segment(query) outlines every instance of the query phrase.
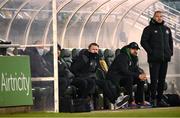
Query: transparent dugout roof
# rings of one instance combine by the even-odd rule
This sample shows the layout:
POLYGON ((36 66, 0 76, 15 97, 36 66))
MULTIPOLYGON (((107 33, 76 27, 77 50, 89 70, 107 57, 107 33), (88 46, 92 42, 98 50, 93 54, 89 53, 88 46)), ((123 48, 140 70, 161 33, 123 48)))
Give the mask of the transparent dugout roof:
MULTIPOLYGON (((120 42, 125 40, 127 41, 129 37, 125 36, 130 33, 132 29, 128 29, 124 28, 125 22, 129 22, 128 27, 134 27, 133 25, 136 23, 140 15, 148 8, 152 5, 158 1, 156 0, 56 0, 57 4, 57 24, 58 35, 57 33, 58 41, 62 46, 62 47, 71 48, 75 47, 80 48, 86 47, 90 42, 94 42, 101 43, 101 47, 106 48, 117 48, 120 42), (129 17, 134 16, 131 18, 129 17)), ((52 0, 0 0, 0 21, 1 27, 0 38, 6 40, 14 42, 12 43, 17 43, 23 46, 30 46, 38 44, 47 45, 51 45, 53 41, 52 40, 52 0)))

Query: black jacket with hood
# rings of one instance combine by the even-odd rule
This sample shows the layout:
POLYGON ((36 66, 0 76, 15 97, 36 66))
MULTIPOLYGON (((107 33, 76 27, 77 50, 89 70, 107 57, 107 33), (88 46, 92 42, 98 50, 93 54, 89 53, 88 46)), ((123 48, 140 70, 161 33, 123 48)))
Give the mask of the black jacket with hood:
POLYGON ((171 31, 168 27, 164 25, 164 21, 161 23, 156 22, 153 18, 152 18, 150 22, 150 25, 145 28, 142 35, 141 40, 141 44, 143 48, 144 48, 147 53, 148 57, 148 62, 161 62, 165 61, 167 62, 171 60, 171 56, 173 55, 173 41, 171 31))
POLYGON ((87 50, 84 51, 84 52, 77 57, 76 61, 72 63, 71 68, 71 70, 75 75, 77 77, 92 76, 90 75, 95 76, 97 68, 99 67, 99 55, 95 53, 92 53, 87 50))
POLYGON ((110 67, 107 74, 107 78, 110 79, 119 79, 129 77, 138 78, 140 74, 144 72, 140 67, 139 69, 138 62, 138 57, 136 56, 131 55, 130 52, 129 48, 126 46, 122 48, 119 55, 115 58, 110 67))

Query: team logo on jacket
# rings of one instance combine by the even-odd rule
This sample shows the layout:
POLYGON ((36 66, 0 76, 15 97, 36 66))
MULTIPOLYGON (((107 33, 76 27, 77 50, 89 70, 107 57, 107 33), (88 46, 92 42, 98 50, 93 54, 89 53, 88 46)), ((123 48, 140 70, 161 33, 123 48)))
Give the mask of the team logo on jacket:
POLYGON ((169 30, 166 30, 166 34, 169 34, 169 30))
POLYGON ((155 29, 154 33, 158 33, 157 29, 156 31, 155 29))

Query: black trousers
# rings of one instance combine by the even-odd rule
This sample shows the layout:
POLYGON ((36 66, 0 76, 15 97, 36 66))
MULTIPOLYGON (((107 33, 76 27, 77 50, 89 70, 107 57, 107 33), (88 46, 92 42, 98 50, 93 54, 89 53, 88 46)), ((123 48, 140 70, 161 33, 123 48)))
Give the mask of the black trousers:
POLYGON ((110 102, 114 104, 116 99, 118 98, 119 94, 118 94, 116 86, 112 84, 113 83, 109 80, 96 80, 96 84, 102 91, 104 96, 107 97, 110 102))
POLYGON ((92 79, 88 77, 79 77, 81 78, 78 77, 76 78, 74 78, 71 84, 72 85, 73 85, 78 88, 78 92, 77 90, 78 94, 78 96, 81 98, 86 98, 90 95, 92 95, 95 91, 95 87, 96 85, 95 80, 92 79))
POLYGON ((110 79, 114 85, 117 85, 115 86, 119 89, 116 90, 120 92, 120 90, 121 92, 120 87, 124 87, 125 89, 125 94, 129 95, 130 99, 129 97, 129 103, 130 103, 135 100, 137 103, 145 101, 144 100, 144 86, 145 82, 140 80, 141 79, 135 78, 134 78, 131 76, 127 77, 129 76, 120 77, 117 75, 115 76, 114 74, 113 78, 110 79), (137 84, 137 91, 135 93, 135 97, 134 99, 133 92, 133 85, 134 85, 137 84))
POLYGON ((145 82, 140 80, 139 78, 127 77, 123 77, 125 78, 121 78, 120 81, 120 86, 123 86, 124 87, 126 91, 125 93, 130 96, 129 103, 130 103, 135 100, 135 102, 140 103, 138 102, 143 102, 144 100, 144 86, 145 82), (133 96, 133 85, 137 84, 135 85, 137 85, 137 89, 135 93, 135 96, 133 96))
POLYGON ((64 77, 58 77, 60 78, 59 81, 59 96, 62 96, 60 97, 64 96, 64 94, 67 88, 70 84, 70 80, 64 77))
POLYGON ((149 63, 150 76, 151 84, 151 91, 150 89, 151 95, 151 100, 153 100, 157 99, 157 101, 160 101, 162 99, 164 88, 165 80, 167 72, 168 64, 168 62, 163 62, 159 63, 149 63))

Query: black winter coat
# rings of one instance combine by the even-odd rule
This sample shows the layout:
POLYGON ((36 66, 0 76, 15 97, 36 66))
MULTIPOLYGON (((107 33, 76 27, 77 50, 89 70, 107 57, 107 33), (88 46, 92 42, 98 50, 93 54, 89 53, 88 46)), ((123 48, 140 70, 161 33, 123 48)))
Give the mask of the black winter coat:
POLYGON ((107 79, 120 79, 129 77, 138 78, 139 76, 143 71, 140 67, 139 69, 138 62, 138 58, 131 55, 130 54, 130 53, 127 47, 126 46, 122 48, 120 53, 114 60, 109 68, 107 75, 107 79))
POLYGON ((143 48, 144 48, 147 53, 148 57, 148 62, 159 62, 166 61, 166 62, 171 60, 171 56, 173 55, 173 41, 171 31, 168 27, 164 25, 164 20, 162 23, 158 23, 153 19, 151 19, 150 24, 150 25, 145 28, 142 35, 141 40, 141 44, 143 48))
POLYGON ((48 69, 47 64, 46 62, 39 53, 37 49, 38 48, 32 47, 27 47, 24 52, 25 55, 29 55, 30 57, 31 74, 32 77, 49 77, 53 75, 51 73, 48 69))
POLYGON ((73 62, 71 66, 71 70, 75 75, 76 77, 80 77, 92 75, 93 73, 93 75, 95 74, 97 69, 99 66, 99 56, 100 55, 91 53, 87 50, 86 50, 82 53, 84 54, 80 54, 75 61, 76 62, 73 62))
POLYGON ((61 79, 63 77, 70 80, 74 78, 74 74, 69 70, 68 66, 65 61, 61 58, 59 58, 58 61, 58 77, 61 79))

